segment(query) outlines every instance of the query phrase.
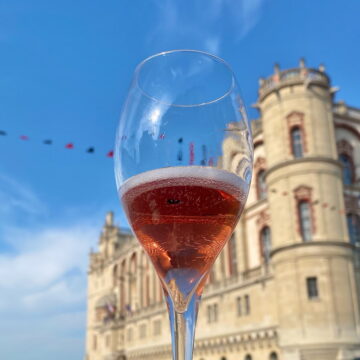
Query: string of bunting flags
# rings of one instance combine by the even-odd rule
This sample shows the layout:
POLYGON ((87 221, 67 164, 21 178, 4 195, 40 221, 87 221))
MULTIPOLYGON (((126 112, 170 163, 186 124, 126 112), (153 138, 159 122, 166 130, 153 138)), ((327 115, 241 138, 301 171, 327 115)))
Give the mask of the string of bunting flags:
MULTIPOLYGON (((200 164, 204 166, 204 165, 213 166, 214 162, 214 157, 207 158, 207 150, 204 144, 202 147, 202 156, 200 164)), ((189 165, 195 165, 195 144, 192 142, 190 142, 188 152, 189 150, 189 165)), ((183 147, 182 149, 183 142, 183 138, 181 137, 177 140, 179 147, 177 157, 177 161, 181 164, 183 161, 183 147)), ((49 146, 53 145, 54 143, 53 139, 47 138, 42 140, 42 144, 49 146)), ((75 144, 73 142, 69 142, 63 145, 66 150, 71 150, 75 148, 75 144)), ((85 153, 91 154, 95 153, 95 146, 90 146, 85 149, 85 153)), ((21 135, 17 138, 22 141, 30 141, 30 137, 27 135, 21 135)), ((108 150, 104 155, 109 158, 113 158, 114 154, 114 150, 108 150)), ((166 134, 162 133, 158 135, 158 140, 164 140, 166 134)), ((7 132, 3 130, 0 130, 0 137, 4 136, 8 136, 7 132)), ((125 139, 128 137, 124 135, 121 139, 125 139)))
MULTIPOLYGON (((75 148, 75 144, 73 142, 69 142, 64 145, 65 150, 66 149, 71 150, 75 148)), ((91 154, 95 153, 95 148, 94 146, 90 146, 85 149, 85 153, 91 154)), ((53 145, 54 141, 51 139, 45 139, 41 142, 45 145, 53 145)), ((109 158, 113 158, 114 154, 113 150, 110 150, 105 153, 105 156, 109 158)), ((19 138, 22 141, 30 141, 30 137, 26 135, 20 135, 19 138)), ((0 136, 8 136, 7 132, 3 130, 0 130, 0 136)))

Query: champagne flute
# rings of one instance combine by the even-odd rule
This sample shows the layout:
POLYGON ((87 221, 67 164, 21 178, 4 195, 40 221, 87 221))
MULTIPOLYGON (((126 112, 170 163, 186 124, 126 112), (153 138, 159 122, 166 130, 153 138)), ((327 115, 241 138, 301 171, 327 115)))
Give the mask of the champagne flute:
POLYGON ((169 312, 173 355, 173 360, 192 360, 196 320, 201 296, 207 276, 218 255, 232 234, 244 207, 248 193, 252 172, 253 153, 251 132, 235 77, 229 65, 217 57, 200 51, 188 50, 175 50, 151 56, 137 66, 121 115, 116 137, 115 160, 115 171, 118 193, 131 228, 153 264, 161 282, 169 312))

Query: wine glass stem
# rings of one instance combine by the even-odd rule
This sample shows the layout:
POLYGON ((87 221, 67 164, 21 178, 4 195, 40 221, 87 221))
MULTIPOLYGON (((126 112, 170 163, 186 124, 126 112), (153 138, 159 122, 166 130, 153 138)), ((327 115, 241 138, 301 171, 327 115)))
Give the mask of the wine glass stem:
POLYGON ((170 296, 166 296, 170 320, 170 326, 172 341, 172 346, 173 360, 193 360, 193 351, 195 331, 197 317, 200 300, 200 296, 194 294, 189 303, 187 310, 184 312, 177 312, 174 307, 173 302, 170 296))

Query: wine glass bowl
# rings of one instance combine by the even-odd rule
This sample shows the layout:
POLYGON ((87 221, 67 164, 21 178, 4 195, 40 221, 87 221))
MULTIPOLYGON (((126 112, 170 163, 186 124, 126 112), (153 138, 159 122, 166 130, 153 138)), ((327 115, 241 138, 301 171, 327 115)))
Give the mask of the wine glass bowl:
POLYGON ((169 310, 173 343, 173 358, 191 360, 197 310, 205 279, 212 265, 234 230, 245 204, 251 179, 253 154, 251 134, 241 96, 232 70, 222 59, 199 51, 185 50, 176 50, 155 55, 145 60, 136 68, 133 80, 121 114, 116 140, 115 155, 115 171, 119 196, 131 227, 153 264, 162 284, 169 310))

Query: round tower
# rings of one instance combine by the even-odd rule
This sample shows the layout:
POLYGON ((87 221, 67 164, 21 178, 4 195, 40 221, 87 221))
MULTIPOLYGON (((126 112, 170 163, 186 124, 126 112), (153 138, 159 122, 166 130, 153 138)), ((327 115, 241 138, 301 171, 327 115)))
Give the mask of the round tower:
POLYGON ((359 301, 357 297, 354 270, 354 250, 348 239, 345 216, 341 165, 338 160, 334 130, 333 111, 333 89, 322 65, 317 69, 307 67, 302 59, 298 68, 283 70, 275 64, 274 74, 266 79, 260 79, 258 106, 261 114, 267 162, 266 180, 271 218, 272 242, 272 264, 276 283, 280 345, 284 349, 282 360, 334 360, 345 359, 342 354, 356 353, 360 341, 359 301))

